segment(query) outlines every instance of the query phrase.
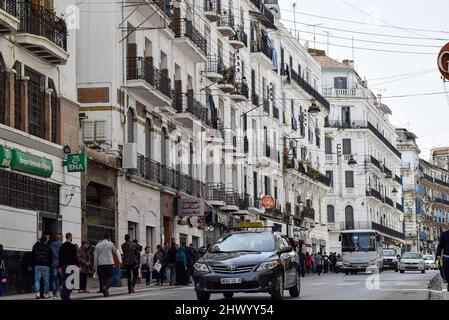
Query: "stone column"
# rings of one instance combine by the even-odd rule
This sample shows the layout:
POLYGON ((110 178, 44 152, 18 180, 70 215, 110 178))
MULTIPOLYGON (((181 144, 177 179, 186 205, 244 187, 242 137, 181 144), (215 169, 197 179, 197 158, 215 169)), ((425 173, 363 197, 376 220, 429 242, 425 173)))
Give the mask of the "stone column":
POLYGON ((29 77, 24 77, 20 82, 20 87, 21 85, 20 92, 21 92, 20 109, 21 116, 20 119, 20 130, 24 132, 28 133, 28 83, 29 77))
POLYGON ((46 89, 45 93, 44 104, 44 126, 45 124, 44 138, 45 140, 50 141, 52 140, 52 130, 54 130, 57 128, 52 128, 52 124, 51 95, 53 91, 52 89, 46 89))
POLYGON ((6 95, 7 99, 6 112, 7 112, 6 116, 6 120, 5 124, 13 128, 14 128, 15 124, 15 73, 13 72, 6 72, 6 95))

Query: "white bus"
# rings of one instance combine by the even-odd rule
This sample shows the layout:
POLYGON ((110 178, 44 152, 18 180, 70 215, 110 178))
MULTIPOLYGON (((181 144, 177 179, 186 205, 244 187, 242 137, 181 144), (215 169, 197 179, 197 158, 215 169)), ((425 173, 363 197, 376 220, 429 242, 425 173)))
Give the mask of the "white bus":
POLYGON ((381 272, 383 268, 383 259, 382 236, 377 231, 369 229, 359 229, 355 230, 341 231, 340 238, 342 249, 342 256, 341 254, 343 272, 347 275, 351 273, 364 272, 381 272))

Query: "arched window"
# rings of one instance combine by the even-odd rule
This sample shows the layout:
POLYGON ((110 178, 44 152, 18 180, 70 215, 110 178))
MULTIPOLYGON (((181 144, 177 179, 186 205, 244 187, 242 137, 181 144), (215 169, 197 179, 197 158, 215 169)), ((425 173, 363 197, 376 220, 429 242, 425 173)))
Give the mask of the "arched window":
POLYGON ((151 129, 152 131, 151 124, 151 123, 149 119, 147 119, 145 125, 145 157, 149 159, 152 159, 152 134, 151 129))
POLYGON ((134 141, 134 113, 132 109, 130 108, 129 107, 127 114, 127 142, 129 143, 133 143, 134 141))
POLYGON ((345 209, 345 229, 350 230, 354 229, 354 211, 352 206, 348 205, 345 209))
POLYGON ((168 136, 165 128, 163 128, 161 132, 161 164, 166 166, 168 161, 167 156, 167 150, 168 136))
POLYGON ((330 223, 335 223, 335 213, 334 206, 332 205, 328 205, 327 208, 327 222, 330 223))

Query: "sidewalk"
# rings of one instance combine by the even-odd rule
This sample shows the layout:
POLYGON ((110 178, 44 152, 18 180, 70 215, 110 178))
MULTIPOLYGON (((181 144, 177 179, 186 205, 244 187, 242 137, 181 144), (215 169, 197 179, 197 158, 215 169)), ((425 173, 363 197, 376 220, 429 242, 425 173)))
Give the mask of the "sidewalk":
MULTIPOLYGON (((150 285, 147 285, 140 283, 142 284, 136 284, 135 293, 149 292, 153 291, 164 290, 168 290, 180 288, 186 286, 169 286, 169 284, 165 284, 162 286, 155 286, 154 282, 150 285)), ((98 289, 98 284, 97 287, 89 287, 88 289, 89 293, 77 293, 76 289, 71 295, 71 299, 76 300, 85 300, 99 298, 103 298, 103 294, 97 293, 98 289)), ((15 300, 36 300, 35 293, 29 293, 27 294, 22 294, 0 297, 0 301, 15 300)), ((128 289, 126 285, 126 279, 122 282, 124 286, 118 287, 112 287, 109 289, 110 297, 123 295, 128 293, 128 289)), ((55 299, 54 298, 46 299, 39 299, 42 300, 61 300, 59 297, 55 299)))
POLYGON ((431 281, 429 285, 429 291, 430 289, 429 296, 429 300, 449 300, 449 294, 447 290, 447 283, 445 283, 440 275, 441 274, 437 274, 431 281))

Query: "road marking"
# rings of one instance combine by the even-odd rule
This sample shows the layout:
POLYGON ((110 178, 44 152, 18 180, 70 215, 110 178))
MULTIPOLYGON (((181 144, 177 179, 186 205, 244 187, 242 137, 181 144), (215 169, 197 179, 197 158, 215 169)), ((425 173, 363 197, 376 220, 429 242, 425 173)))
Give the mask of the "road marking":
POLYGON ((421 288, 415 289, 401 289, 397 288, 399 289, 378 289, 376 290, 383 291, 430 291, 430 289, 425 289, 421 288))

